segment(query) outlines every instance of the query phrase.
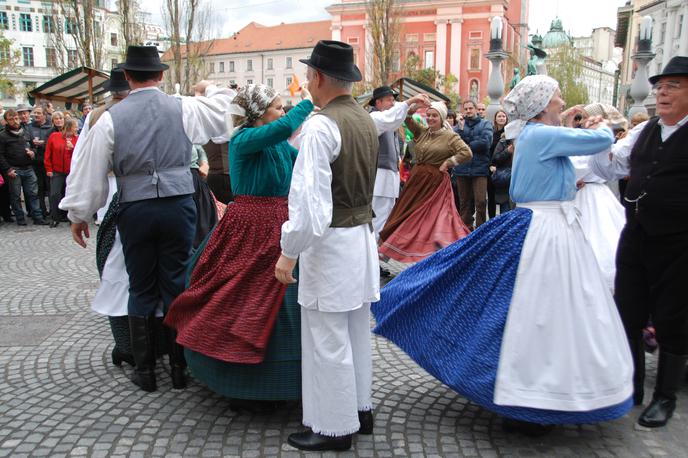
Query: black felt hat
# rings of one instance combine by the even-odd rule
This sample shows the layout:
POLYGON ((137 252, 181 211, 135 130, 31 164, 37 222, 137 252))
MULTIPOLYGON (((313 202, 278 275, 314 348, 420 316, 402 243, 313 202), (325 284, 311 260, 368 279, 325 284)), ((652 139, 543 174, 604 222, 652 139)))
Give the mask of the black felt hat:
POLYGON ((117 66, 111 69, 110 74, 110 78, 104 85, 105 90, 112 92, 117 92, 130 90, 129 83, 126 81, 123 69, 119 66, 122 64, 118 64, 117 66))
POLYGON ((398 93, 388 86, 380 86, 382 87, 375 88, 372 95, 372 99, 370 100, 369 105, 373 106, 376 100, 381 98, 387 96, 391 95, 395 97, 395 100, 398 96, 398 93))
POLYGON ((130 45, 127 50, 126 61, 119 66, 124 70, 135 71, 163 71, 169 69, 168 65, 161 63, 157 47, 153 46, 136 46, 130 45))
POLYGON ((668 63, 661 74, 655 75, 649 78, 649 82, 654 85, 660 78, 668 76, 688 76, 688 56, 674 56, 668 63))
POLYGON ((331 40, 321 40, 315 46, 309 59, 300 59, 300 62, 314 68, 331 77, 346 81, 353 82, 361 81, 362 77, 360 71, 354 62, 353 49, 350 45, 342 42, 331 40))

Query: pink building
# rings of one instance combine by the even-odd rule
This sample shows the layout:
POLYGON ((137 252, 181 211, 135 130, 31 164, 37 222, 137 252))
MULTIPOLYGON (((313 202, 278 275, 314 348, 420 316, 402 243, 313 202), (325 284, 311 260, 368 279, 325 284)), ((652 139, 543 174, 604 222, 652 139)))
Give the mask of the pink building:
MULTIPOLYGON (((490 19, 495 16, 503 17, 505 24, 503 33, 504 49, 512 56, 502 66, 506 83, 511 80, 513 67, 526 62, 525 46, 527 41, 528 0, 397 0, 402 13, 398 56, 394 66, 399 73, 393 76, 400 76, 407 58, 412 54, 418 57, 420 65, 434 68, 444 75, 450 73, 458 78, 458 94, 464 98, 483 99, 487 94, 487 84, 491 64, 484 56, 490 49, 490 19)), ((357 63, 367 82, 371 80, 372 53, 367 28, 366 3, 360 0, 340 0, 326 9, 332 15, 332 38, 351 44, 355 48, 357 63)))

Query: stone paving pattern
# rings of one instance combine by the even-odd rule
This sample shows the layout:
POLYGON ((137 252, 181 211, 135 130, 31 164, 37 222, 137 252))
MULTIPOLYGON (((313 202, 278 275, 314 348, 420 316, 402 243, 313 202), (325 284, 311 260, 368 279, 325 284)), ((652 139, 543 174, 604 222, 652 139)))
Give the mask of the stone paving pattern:
MULTIPOLYGON (((0 227, 0 329, 4 328, 0 343, 0 457, 49 456, 135 457, 222 456, 260 457, 335 456, 334 452, 305 454, 285 444, 288 434, 300 429, 300 408, 297 402, 273 414, 249 414, 230 411, 228 401, 193 380, 188 390, 172 390, 166 364, 158 364, 159 390, 148 395, 129 382, 130 367, 117 368, 109 361, 113 343, 107 319, 92 312, 88 306, 99 283, 95 263, 95 226, 87 250, 72 243, 66 224, 54 229, 6 224, 0 227), (42 325, 47 332, 32 331, 31 322, 37 330, 42 325)), ((637 407, 625 418, 605 424, 559 427, 548 436, 535 439, 502 432, 500 418, 467 401, 427 374, 391 343, 377 336, 374 340, 374 378, 375 430, 372 436, 356 436, 352 450, 339 455, 367 457, 503 457, 562 456, 589 457, 688 457, 688 386, 681 391, 676 415, 667 428, 649 431, 634 424, 640 411, 637 407)), ((649 357, 648 392, 654 381, 654 357, 649 357)), ((390 268, 397 273, 403 266, 394 264, 390 268)))

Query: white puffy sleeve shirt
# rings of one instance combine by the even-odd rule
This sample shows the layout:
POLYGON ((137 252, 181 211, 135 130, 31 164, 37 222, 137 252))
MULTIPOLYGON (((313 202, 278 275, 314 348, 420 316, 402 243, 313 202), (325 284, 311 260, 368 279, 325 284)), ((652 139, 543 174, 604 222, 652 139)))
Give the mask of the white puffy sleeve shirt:
MULTIPOLYGON (((65 196, 58 207, 68 212, 69 220, 76 223, 89 221, 94 213, 106 203, 109 188, 107 176, 113 167, 114 130, 111 115, 106 111, 88 133, 79 137, 77 149, 78 159, 74 162, 67 180, 65 196)), ((206 88, 206 97, 181 97, 184 132, 193 144, 206 144, 211 137, 219 137, 227 134, 231 125, 228 120, 229 107, 236 93, 233 90, 212 85, 206 88)), ((156 86, 132 91, 159 90, 156 86)))
MULTIPOLYGON (((327 312, 343 312, 360 308, 363 304, 379 300, 379 266, 376 241, 370 225, 366 224, 348 228, 332 228, 332 172, 330 164, 338 157, 341 147, 341 137, 336 122, 322 115, 315 115, 305 122, 295 145, 300 149, 294 167, 289 195, 289 220, 282 225, 281 245, 283 254, 291 259, 299 258, 299 282, 298 303, 305 308, 327 312)), ((396 128, 408 111, 405 103, 401 103, 386 112, 386 116, 372 117, 379 134, 388 130, 396 128)))

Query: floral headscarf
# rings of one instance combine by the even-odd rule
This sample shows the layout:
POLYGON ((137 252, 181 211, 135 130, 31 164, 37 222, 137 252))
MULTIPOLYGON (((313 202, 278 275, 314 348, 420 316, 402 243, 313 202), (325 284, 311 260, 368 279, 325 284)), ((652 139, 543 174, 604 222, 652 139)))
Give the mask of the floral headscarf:
POLYGON ((528 121, 536 116, 546 108, 559 86, 557 81, 550 77, 545 75, 533 75, 527 77, 520 81, 506 97, 502 103, 504 110, 512 121, 507 124, 505 128, 505 137, 508 139, 513 139, 517 137, 528 121))
POLYGON ((233 100, 234 109, 236 114, 242 118, 234 124, 240 127, 252 126, 257 120, 263 116, 278 94, 274 89, 268 86, 260 84, 250 84, 241 88, 233 100))

